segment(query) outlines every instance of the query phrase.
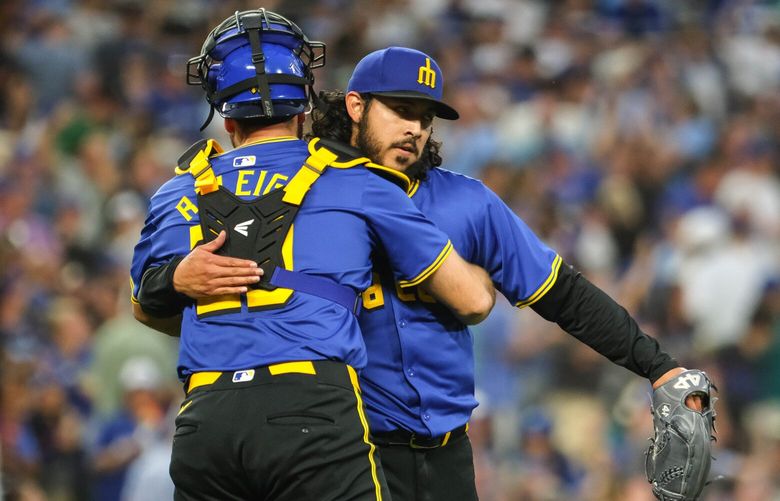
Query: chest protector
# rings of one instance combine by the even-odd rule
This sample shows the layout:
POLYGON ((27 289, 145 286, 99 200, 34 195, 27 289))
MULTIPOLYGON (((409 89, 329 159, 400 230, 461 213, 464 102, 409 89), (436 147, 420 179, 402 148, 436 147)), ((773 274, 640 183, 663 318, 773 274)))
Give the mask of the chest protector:
POLYGON ((182 174, 187 172, 194 177, 198 211, 204 242, 212 241, 222 231, 226 231, 227 239, 217 254, 255 261, 264 271, 263 278, 252 287, 270 290, 280 287, 317 296, 340 304, 355 314, 359 313, 360 294, 348 287, 325 278, 285 269, 282 248, 302 202, 311 187, 329 165, 337 165, 342 168, 371 163, 364 157, 346 159, 320 143, 319 138, 309 142, 309 156, 297 172, 284 187, 274 189, 265 195, 251 200, 242 200, 229 191, 220 187, 211 165, 210 158, 224 151, 215 140, 202 140, 192 146, 179 159, 177 172, 182 174))

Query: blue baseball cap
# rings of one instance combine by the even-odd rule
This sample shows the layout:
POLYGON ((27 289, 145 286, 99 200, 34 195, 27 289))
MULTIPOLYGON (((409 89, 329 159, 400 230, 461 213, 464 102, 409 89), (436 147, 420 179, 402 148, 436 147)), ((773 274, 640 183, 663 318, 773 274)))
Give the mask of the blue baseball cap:
POLYGON ((436 116, 444 119, 455 120, 459 118, 458 112, 441 100, 443 95, 443 76, 440 68, 433 58, 422 52, 414 49, 401 47, 389 47, 368 54, 357 64, 347 86, 347 93, 352 91, 390 97, 428 100, 435 104, 436 116))

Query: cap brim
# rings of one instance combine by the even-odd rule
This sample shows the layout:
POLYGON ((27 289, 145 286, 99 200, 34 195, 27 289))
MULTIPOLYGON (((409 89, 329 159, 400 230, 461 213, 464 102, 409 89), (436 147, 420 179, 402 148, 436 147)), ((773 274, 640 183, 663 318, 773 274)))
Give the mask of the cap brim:
POLYGON ((443 119, 450 120, 456 120, 459 118, 459 114, 455 109, 441 101, 437 100, 426 94, 414 91, 380 91, 378 92, 370 92, 370 94, 388 97, 411 99, 419 99, 429 101, 435 104, 436 116, 443 119))

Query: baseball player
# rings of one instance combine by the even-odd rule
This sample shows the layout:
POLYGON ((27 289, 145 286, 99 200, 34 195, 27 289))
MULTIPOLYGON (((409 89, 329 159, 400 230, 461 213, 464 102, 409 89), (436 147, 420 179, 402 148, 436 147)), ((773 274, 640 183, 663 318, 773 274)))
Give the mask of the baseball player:
MULTIPOLYGON (((519 308, 529 307, 614 362, 650 380, 656 389, 680 376, 684 386, 693 375, 660 349, 656 340, 644 334, 626 311, 564 262, 558 254, 543 243, 493 192, 476 180, 439 168, 438 145, 430 139, 434 117, 452 120, 459 118, 456 110, 442 102, 443 75, 433 58, 412 48, 392 47, 366 55, 356 66, 345 93, 326 95, 325 113, 314 111, 313 133, 350 141, 376 162, 409 174, 415 180, 408 193, 419 209, 444 230, 464 258, 486 269, 498 291, 519 308), (347 130, 333 126, 345 122, 351 124, 347 130), (398 150, 414 153, 412 160, 398 150)), ((378 280, 364 295, 364 310, 359 318, 369 353, 369 363, 361 374, 367 411, 394 499, 464 500, 477 498, 471 449, 466 433, 470 416, 477 403, 474 397, 474 364, 472 336, 468 329, 425 292, 399 288, 387 267, 387 254, 378 258, 378 280)), ((710 392, 704 377, 677 395, 701 412, 703 403, 701 396, 710 392)), ((695 438, 708 444, 695 452, 700 463, 708 463, 710 432, 704 428, 695 438)))
POLYGON ((235 149, 226 152, 213 140, 197 142, 179 159, 175 177, 164 184, 153 197, 131 267, 134 311, 141 322, 181 312, 179 323, 166 325, 181 334, 178 370, 187 394, 177 417, 170 471, 178 500, 255 499, 388 499, 383 473, 370 438, 356 373, 366 365, 366 354, 357 319, 362 299, 359 293, 372 283, 370 254, 380 251, 388 255, 394 275, 404 287, 422 286, 466 323, 486 317, 493 300, 488 277, 461 260, 444 234, 422 216, 403 191, 411 184, 403 173, 386 170, 327 141, 298 139, 313 84, 312 69, 324 64, 324 44, 309 41, 296 25, 280 15, 262 9, 235 13, 209 33, 200 55, 188 61, 188 79, 204 88, 209 104, 220 113, 235 149), (253 282, 244 287, 193 302, 169 288, 176 263, 197 244, 217 239, 226 259, 239 257, 252 263, 253 282))
MULTIPOLYGON (((699 432, 687 434, 674 459, 663 457, 659 449, 648 454, 648 474, 657 496, 677 478, 653 472, 694 471, 691 491, 701 488, 709 463, 709 442, 712 416, 708 381, 701 371, 685 371, 641 330, 625 310, 569 266, 545 244, 493 193, 479 181, 439 168, 438 144, 431 139, 433 118, 458 119, 457 112, 442 101, 443 76, 436 62, 423 52, 393 46, 367 55, 355 68, 346 93, 322 94, 325 106, 313 112, 313 134, 349 142, 378 163, 408 174, 414 181, 407 192, 412 201, 448 234, 463 257, 487 270, 495 287, 519 308, 528 306, 616 363, 652 381, 655 389, 654 416, 666 415, 656 431, 670 433, 669 418, 676 412, 697 423, 699 432), (656 405, 655 399, 674 386, 678 387, 665 404, 656 405), (683 460, 683 450, 696 452, 683 460)), ((363 294, 364 307, 359 318, 369 353, 368 365, 360 374, 368 415, 394 500, 460 500, 477 499, 472 454, 466 428, 474 406, 473 341, 466 326, 423 290, 402 289, 389 272, 387 254, 377 256, 376 281, 363 294)), ((210 294, 206 277, 194 277, 195 261, 181 265, 181 289, 210 294)), ((210 280, 218 276, 219 270, 214 267, 206 274, 210 280)))

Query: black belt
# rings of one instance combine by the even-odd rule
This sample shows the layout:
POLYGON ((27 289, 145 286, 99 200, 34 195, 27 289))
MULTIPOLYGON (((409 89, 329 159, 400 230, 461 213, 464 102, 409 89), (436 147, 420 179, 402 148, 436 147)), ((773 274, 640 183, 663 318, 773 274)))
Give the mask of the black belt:
POLYGON ((466 434, 468 427, 468 422, 466 424, 443 435, 434 437, 426 436, 417 434, 404 430, 395 430, 388 432, 377 432, 372 434, 372 438, 375 444, 382 446, 407 446, 414 449, 432 449, 446 446, 449 442, 466 434))

